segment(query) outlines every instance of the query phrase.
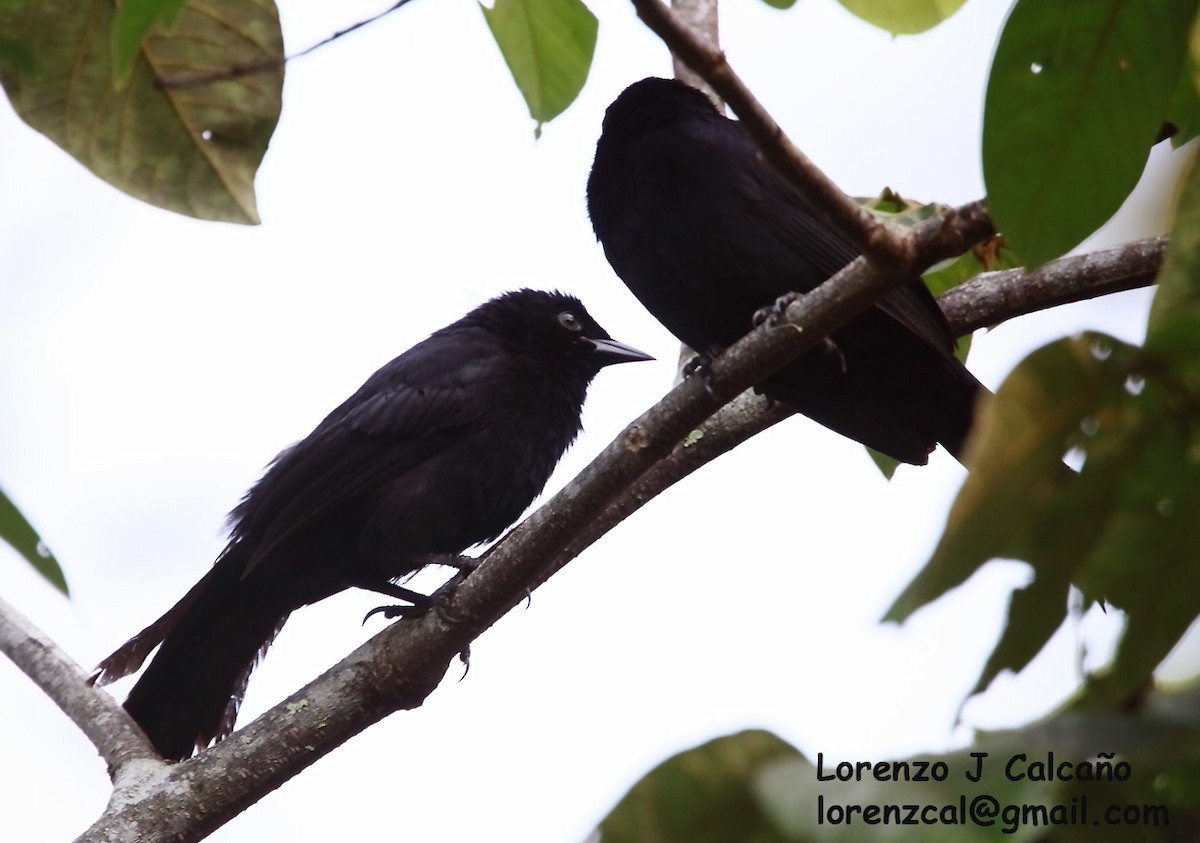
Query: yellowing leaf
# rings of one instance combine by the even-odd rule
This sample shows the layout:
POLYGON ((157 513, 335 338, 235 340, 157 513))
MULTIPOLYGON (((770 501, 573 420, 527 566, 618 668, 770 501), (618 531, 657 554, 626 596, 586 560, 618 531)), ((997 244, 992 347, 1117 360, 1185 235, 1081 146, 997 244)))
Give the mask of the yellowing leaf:
POLYGON ((26 48, 30 61, 0 63, 0 81, 19 115, 103 179, 145 202, 199 218, 245 223, 258 223, 253 181, 280 113, 283 69, 275 63, 284 53, 277 11, 272 0, 189 0, 168 31, 153 30, 143 41, 125 82, 114 84, 112 34, 115 7, 110 0, 39 0, 19 5, 0 5, 0 43, 11 39, 26 48), (202 84, 172 85, 199 74, 223 77, 202 84), (267 69, 230 77, 235 68, 265 63, 267 69))
POLYGON ((894 34, 915 34, 927 31, 952 15, 964 4, 965 0, 838 0, 844 7, 865 21, 894 34))

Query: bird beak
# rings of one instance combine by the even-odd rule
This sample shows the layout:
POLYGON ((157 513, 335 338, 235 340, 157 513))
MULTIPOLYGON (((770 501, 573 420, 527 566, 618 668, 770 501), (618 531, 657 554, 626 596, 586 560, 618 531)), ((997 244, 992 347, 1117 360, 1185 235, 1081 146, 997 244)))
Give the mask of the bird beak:
POLYGON ((653 357, 633 347, 612 339, 594 340, 590 338, 583 340, 599 358, 602 365, 609 365, 619 363, 654 360, 653 357))

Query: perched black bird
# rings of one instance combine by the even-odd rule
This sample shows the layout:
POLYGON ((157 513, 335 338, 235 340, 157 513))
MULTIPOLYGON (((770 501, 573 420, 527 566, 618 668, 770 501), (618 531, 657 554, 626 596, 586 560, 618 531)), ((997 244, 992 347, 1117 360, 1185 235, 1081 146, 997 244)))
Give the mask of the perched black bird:
POLYGON ((603 366, 652 358, 611 338, 573 296, 522 289, 493 299, 385 365, 302 441, 281 452, 231 515, 231 539, 211 570, 174 607, 98 665, 96 678, 102 684, 135 671, 158 644, 162 646, 124 704, 165 758, 183 759, 231 732, 250 672, 293 610, 356 586, 427 606, 428 599, 394 583, 427 564, 452 562, 467 547, 495 538, 515 521, 543 488, 559 458, 579 433, 586 388, 603 366))
MULTIPOLYGON (((820 220, 796 191, 762 159, 753 140, 738 122, 723 117, 703 93, 675 80, 648 78, 629 86, 607 110, 587 188, 588 210, 597 236, 614 271, 654 316, 683 342, 702 354, 714 356, 750 331, 753 314, 787 292, 809 292, 858 256, 857 250, 820 220)), ((920 279, 915 278, 833 334, 831 344, 806 353, 759 385, 759 390, 832 429, 903 462, 923 464, 938 442, 960 458, 981 386, 953 355, 954 341, 942 313, 920 279)))

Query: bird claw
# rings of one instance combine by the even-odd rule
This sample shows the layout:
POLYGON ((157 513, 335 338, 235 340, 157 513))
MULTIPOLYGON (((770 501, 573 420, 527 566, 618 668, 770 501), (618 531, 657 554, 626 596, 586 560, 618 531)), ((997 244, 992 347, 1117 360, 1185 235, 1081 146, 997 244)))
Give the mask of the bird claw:
MULTIPOLYGON (((752 319, 753 324, 756 328, 764 326, 768 329, 773 329, 787 322, 786 311, 791 304, 801 299, 800 293, 790 292, 777 298, 772 305, 761 308, 754 313, 752 319)), ((845 374, 847 370, 845 355, 832 339, 828 337, 821 341, 819 348, 826 354, 836 355, 841 372, 845 374)))
POLYGON ((429 603, 423 604, 418 603, 410 605, 391 605, 375 607, 365 614, 362 621, 363 625, 373 616, 377 614, 382 614, 384 618, 390 620, 398 618, 410 619, 420 617, 427 613, 430 607, 429 603))
POLYGON ((705 353, 698 353, 682 367, 682 374, 685 379, 698 374, 706 391, 710 396, 714 392, 711 380, 711 368, 713 360, 711 356, 705 353))
MULTIPOLYGON (((444 622, 451 625, 462 623, 464 619, 451 613, 447 604, 451 591, 450 586, 457 586, 457 581, 452 581, 428 597, 425 604, 380 606, 369 611, 363 618, 363 623, 376 614, 381 614, 387 619, 401 618, 411 619, 423 616, 432 608, 444 622)), ((459 681, 465 680, 470 668, 470 647, 468 643, 459 653, 458 658, 464 666, 464 671, 459 681)))
POLYGON ((454 557, 462 564, 439 560, 439 564, 446 564, 459 569, 457 574, 430 595, 409 605, 392 605, 376 607, 368 612, 363 619, 364 623, 375 614, 381 614, 387 619, 414 619, 424 616, 431 608, 446 623, 451 625, 462 623, 464 619, 454 614, 449 607, 449 601, 458 585, 478 566, 478 560, 467 556, 454 557))
POLYGON ((832 338, 828 337, 822 340, 819 347, 822 353, 829 355, 836 355, 840 368, 841 374, 845 375, 847 371, 847 365, 845 356, 840 348, 832 338))
POLYGON ((787 321, 786 316, 786 311, 789 306, 801 298, 799 294, 794 292, 790 292, 778 297, 771 305, 759 309, 752 315, 752 323, 755 328, 765 325, 768 329, 774 328, 787 321))

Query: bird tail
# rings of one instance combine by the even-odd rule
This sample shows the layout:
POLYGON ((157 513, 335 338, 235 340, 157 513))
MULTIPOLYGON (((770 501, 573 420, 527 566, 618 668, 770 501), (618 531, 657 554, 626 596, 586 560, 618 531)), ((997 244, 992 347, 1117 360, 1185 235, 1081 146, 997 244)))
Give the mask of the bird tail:
POLYGON ((974 428, 977 408, 982 397, 990 394, 989 390, 985 387, 963 366, 956 371, 957 400, 947 400, 940 406, 938 441, 945 449, 961 463, 964 459, 965 448, 969 437, 974 428))
POLYGON ((221 557, 210 571, 170 610, 99 664, 92 680, 102 685, 138 670, 154 647, 162 645, 128 696, 124 706, 163 757, 182 760, 231 732, 250 675, 287 619, 291 607, 279 606, 270 593, 255 585, 257 578, 243 578, 244 565, 240 564, 236 544, 221 557))

